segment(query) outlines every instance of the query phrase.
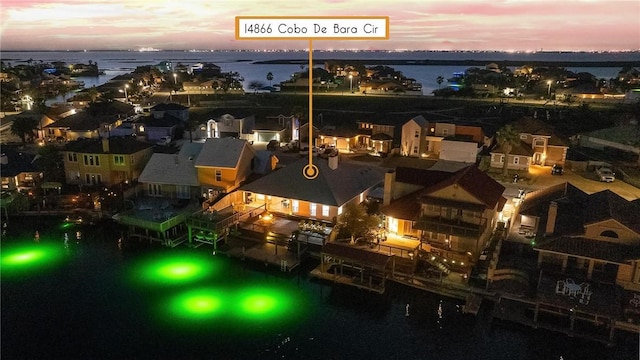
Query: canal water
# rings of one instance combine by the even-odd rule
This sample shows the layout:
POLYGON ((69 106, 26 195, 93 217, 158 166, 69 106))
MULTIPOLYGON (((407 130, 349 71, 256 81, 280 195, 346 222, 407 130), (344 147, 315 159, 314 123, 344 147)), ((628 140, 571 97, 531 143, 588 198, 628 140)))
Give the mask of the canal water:
POLYGON ((63 218, 10 218, 2 238, 1 339, 2 359, 530 359, 638 359, 638 340, 636 336, 619 333, 617 346, 611 347, 500 321, 488 322, 462 313, 462 302, 393 284, 382 295, 311 279, 306 275, 315 264, 309 261, 297 273, 287 274, 263 264, 229 258, 204 247, 166 249, 144 243, 118 242, 121 234, 116 224, 107 222, 90 225, 65 223, 63 218))

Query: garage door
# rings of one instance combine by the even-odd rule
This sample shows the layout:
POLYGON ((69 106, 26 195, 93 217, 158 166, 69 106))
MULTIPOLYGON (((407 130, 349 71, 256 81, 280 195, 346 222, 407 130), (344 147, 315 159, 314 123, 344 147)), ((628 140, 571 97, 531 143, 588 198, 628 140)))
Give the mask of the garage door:
POLYGON ((268 142, 272 140, 277 140, 276 135, 277 134, 271 133, 257 133, 257 141, 260 142, 268 142))

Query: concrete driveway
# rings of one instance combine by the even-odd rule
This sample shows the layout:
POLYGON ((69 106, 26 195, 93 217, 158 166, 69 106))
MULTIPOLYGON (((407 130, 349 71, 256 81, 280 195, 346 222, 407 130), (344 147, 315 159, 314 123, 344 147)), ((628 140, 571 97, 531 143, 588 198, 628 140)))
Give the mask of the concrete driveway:
POLYGON ((502 183, 507 189, 505 192, 505 196, 517 195, 519 188, 528 191, 532 191, 552 186, 561 183, 568 182, 589 194, 594 193, 608 189, 628 200, 634 200, 640 198, 640 189, 619 180, 609 183, 602 182, 598 181, 595 172, 583 171, 572 171, 565 168, 564 175, 551 175, 551 166, 531 166, 527 180, 522 181, 516 184, 503 182, 502 183))

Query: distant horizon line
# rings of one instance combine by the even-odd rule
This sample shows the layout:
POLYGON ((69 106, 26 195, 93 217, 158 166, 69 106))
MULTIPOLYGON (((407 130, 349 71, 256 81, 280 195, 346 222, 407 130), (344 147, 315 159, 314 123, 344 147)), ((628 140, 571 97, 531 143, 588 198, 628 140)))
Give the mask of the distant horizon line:
MULTIPOLYGON (((632 50, 548 50, 541 49, 539 50, 455 50, 401 49, 380 49, 376 50, 368 49, 314 49, 314 52, 384 52, 388 53, 413 52, 430 52, 453 53, 629 53, 640 52, 640 49, 632 50)), ((256 52, 265 53, 288 52, 308 52, 308 49, 279 49, 275 50, 251 49, 168 49, 146 48, 138 48, 136 49, 5 49, 0 49, 0 52, 162 52, 160 51, 169 52, 256 52)))

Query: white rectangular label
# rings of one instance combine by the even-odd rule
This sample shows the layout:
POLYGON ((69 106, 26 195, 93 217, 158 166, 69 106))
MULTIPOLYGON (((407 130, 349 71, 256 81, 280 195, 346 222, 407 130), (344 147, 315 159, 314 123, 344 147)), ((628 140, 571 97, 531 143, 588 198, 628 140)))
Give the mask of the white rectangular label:
POLYGON ((377 39, 381 40, 389 38, 389 17, 383 17, 308 17, 236 17, 236 39, 363 39, 377 39))

